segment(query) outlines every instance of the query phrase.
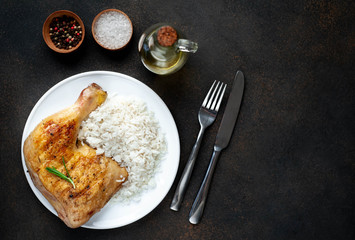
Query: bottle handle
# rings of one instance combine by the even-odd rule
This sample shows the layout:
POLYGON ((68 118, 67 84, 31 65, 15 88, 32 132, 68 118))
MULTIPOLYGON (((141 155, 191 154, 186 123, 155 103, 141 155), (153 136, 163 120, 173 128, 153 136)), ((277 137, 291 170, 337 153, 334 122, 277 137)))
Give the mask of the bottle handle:
POLYGON ((198 48, 198 44, 189 40, 185 39, 179 39, 177 43, 177 50, 183 52, 194 53, 196 52, 198 48))

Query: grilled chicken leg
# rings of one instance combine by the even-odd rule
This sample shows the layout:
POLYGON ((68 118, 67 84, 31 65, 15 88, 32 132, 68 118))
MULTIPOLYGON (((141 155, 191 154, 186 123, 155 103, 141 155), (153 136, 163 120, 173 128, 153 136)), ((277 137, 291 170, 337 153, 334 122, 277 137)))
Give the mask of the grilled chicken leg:
POLYGON ((52 205, 66 225, 72 228, 78 227, 82 225, 86 222, 108 202, 113 195, 117 192, 128 175, 126 169, 119 166, 117 162, 102 155, 96 155, 96 151, 92 148, 85 144, 77 141, 78 132, 82 121, 86 118, 88 114, 105 101, 107 94, 97 84, 93 83, 82 91, 77 101, 71 106, 41 121, 25 141, 23 150, 27 167, 34 184, 52 205), (47 171, 46 167, 54 167, 59 171, 66 175, 66 171, 63 164, 63 159, 75 185, 75 190, 72 184, 47 171))

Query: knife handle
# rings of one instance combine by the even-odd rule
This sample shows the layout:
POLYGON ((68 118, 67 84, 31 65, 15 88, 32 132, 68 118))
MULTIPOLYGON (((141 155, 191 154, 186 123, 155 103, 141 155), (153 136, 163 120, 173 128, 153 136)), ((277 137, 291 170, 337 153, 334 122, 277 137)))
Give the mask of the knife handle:
POLYGON ((178 211, 180 207, 187 188, 196 160, 201 143, 205 128, 201 126, 196 142, 193 147, 192 152, 191 152, 187 163, 180 179, 176 190, 170 207, 171 210, 178 211))
POLYGON ((210 161, 207 171, 201 186, 196 197, 190 212, 189 216, 189 220, 191 224, 197 224, 199 223, 203 213, 210 185, 215 168, 218 158, 220 154, 221 150, 216 150, 216 148, 215 148, 210 161))

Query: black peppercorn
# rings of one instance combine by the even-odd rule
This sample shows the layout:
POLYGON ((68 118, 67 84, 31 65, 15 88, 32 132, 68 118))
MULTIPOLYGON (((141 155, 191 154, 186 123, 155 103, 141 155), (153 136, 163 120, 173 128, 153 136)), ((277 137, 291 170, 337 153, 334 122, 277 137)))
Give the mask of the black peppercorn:
POLYGON ((50 37, 52 41, 57 48, 64 49, 70 49, 76 46, 82 39, 82 32, 76 32, 75 29, 81 29, 81 26, 76 26, 77 24, 76 20, 74 18, 64 15, 62 17, 54 18, 52 21, 50 25, 49 32, 50 37))

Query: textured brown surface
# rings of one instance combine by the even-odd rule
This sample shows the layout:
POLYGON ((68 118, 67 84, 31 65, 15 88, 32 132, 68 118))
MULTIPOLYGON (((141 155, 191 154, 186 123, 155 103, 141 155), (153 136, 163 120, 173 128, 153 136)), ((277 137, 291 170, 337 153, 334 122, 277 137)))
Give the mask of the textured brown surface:
POLYGON ((170 26, 164 26, 160 28, 157 33, 157 38, 158 42, 161 46, 168 47, 172 46, 177 40, 177 33, 174 28, 173 28, 170 26))
POLYGON ((355 43, 354 14, 355 10, 354 1, 329 0, 289 1, 274 0, 268 1, 160 1, 41 1, 37 3, 3 0, 0 18, 1 144, 0 176, 1 182, 0 236, 4 239, 212 239, 355 239, 355 222, 354 196, 355 174, 355 112, 354 47, 355 43), (222 80, 231 85, 236 69, 242 70, 246 77, 245 94, 236 128, 229 146, 221 155, 214 176, 202 222, 194 227, 188 221, 188 214, 207 167, 221 114, 214 125, 207 130, 183 205, 179 212, 172 212, 169 207, 177 181, 160 205, 143 219, 122 228, 104 231, 98 231, 81 228, 73 230, 68 228, 39 202, 28 185, 22 168, 20 150, 22 132, 28 115, 39 98, 53 85, 74 74, 94 70, 109 70, 123 73, 139 79, 153 89, 165 101, 175 119, 180 135, 181 145, 180 176, 198 132, 197 112, 200 104, 213 80, 222 80), (123 51, 113 53, 105 50, 96 44, 88 32, 82 46, 73 54, 59 55, 48 48, 42 39, 41 28, 47 16, 56 10, 67 9, 77 13, 88 28, 98 12, 108 8, 117 8, 125 12, 132 20, 134 32, 131 42, 123 51), (199 43, 199 49, 178 73, 163 77, 152 74, 140 63, 137 47, 140 34, 149 26, 159 22, 170 22, 179 29, 190 39, 199 43))

